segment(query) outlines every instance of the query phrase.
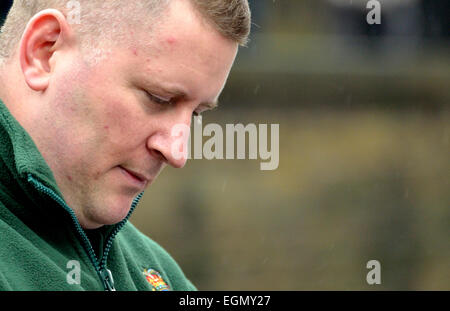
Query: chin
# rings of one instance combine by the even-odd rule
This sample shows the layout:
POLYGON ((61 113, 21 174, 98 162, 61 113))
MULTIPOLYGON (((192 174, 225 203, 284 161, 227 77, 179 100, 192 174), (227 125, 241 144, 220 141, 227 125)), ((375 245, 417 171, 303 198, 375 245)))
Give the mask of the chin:
POLYGON ((92 222, 97 228, 106 225, 113 225, 120 222, 126 217, 130 210, 134 197, 127 196, 123 195, 118 195, 114 196, 111 196, 95 206, 89 215, 92 222))

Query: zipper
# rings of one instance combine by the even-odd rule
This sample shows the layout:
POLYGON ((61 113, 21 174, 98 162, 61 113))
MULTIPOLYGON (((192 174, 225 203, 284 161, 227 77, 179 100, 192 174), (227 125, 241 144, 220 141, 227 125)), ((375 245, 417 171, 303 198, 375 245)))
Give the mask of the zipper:
POLYGON ((139 202, 143 195, 143 192, 138 195, 133 201, 130 210, 125 218, 117 224, 107 239, 106 245, 103 252, 103 256, 100 263, 89 240, 72 209, 67 205, 63 199, 50 188, 44 185, 30 174, 28 174, 28 182, 38 191, 46 195, 56 202, 67 212, 68 212, 78 234, 81 239, 82 244, 104 287, 105 291, 115 291, 114 282, 111 271, 106 267, 108 254, 109 254, 114 239, 117 234, 126 223, 139 202))
POLYGON ((112 246, 113 241, 115 237, 122 228, 126 223, 136 207, 143 195, 143 191, 135 198, 133 200, 130 210, 127 215, 122 221, 117 224, 107 239, 106 245, 103 251, 103 256, 100 263, 100 270, 102 274, 102 279, 104 282, 105 289, 111 291, 115 291, 113 278, 111 271, 107 267, 107 261, 108 255, 112 246))

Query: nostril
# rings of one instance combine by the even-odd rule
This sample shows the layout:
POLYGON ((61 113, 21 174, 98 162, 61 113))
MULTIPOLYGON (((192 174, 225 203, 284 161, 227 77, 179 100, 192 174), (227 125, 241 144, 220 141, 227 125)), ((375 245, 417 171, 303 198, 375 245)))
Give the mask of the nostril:
POLYGON ((158 150, 154 149, 151 149, 151 153, 155 156, 154 157, 166 163, 168 162, 167 158, 163 155, 163 153, 158 150))

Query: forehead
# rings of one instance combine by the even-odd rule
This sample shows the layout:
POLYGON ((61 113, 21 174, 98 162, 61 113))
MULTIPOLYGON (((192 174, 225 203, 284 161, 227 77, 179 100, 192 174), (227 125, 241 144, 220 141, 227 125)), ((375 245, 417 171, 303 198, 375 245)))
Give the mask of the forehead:
POLYGON ((149 79, 156 80, 163 80, 167 83, 180 84, 194 92, 203 91, 205 96, 211 96, 221 90, 230 70, 237 52, 238 44, 224 37, 203 19, 192 7, 189 1, 174 1, 158 18, 158 22, 148 28, 144 27, 139 30, 138 40, 131 44, 131 54, 140 64, 139 72, 149 79), (198 88, 198 84, 202 85, 201 91, 198 88))

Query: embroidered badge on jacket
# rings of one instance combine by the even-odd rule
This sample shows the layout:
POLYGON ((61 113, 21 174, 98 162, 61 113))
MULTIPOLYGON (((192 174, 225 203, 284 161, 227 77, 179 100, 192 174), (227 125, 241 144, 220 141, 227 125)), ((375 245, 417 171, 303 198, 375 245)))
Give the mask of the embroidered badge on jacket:
POLYGON ((169 291, 170 289, 168 285, 166 283, 162 278, 160 274, 156 270, 152 269, 144 269, 143 273, 145 276, 147 280, 152 286, 152 290, 155 291, 169 291))

